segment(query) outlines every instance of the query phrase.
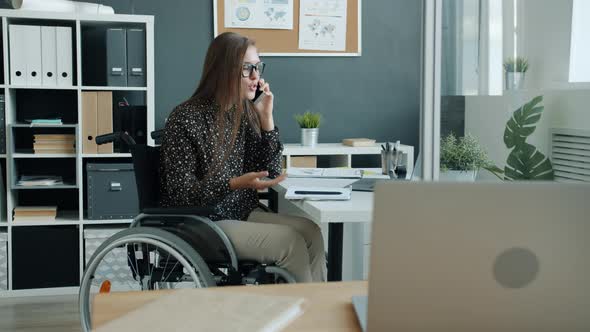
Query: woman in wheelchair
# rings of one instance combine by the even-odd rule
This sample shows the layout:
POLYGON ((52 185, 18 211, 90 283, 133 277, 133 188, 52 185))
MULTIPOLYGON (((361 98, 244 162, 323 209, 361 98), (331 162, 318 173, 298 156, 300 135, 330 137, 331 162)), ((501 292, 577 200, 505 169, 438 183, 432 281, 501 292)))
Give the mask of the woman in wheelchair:
POLYGON ((239 260, 248 260, 276 265, 292 273, 297 282, 326 281, 326 260, 322 235, 319 227, 311 221, 304 218, 255 211, 258 204, 257 190, 265 189, 284 180, 281 170, 282 145, 279 139, 279 132, 273 121, 273 105, 274 97, 269 84, 261 77, 266 65, 260 61, 254 41, 235 33, 222 33, 212 42, 208 49, 200 82, 194 94, 186 101, 176 107, 168 117, 161 145, 160 170, 161 206, 169 207, 213 206, 215 213, 209 216, 227 235, 233 245, 239 260), (262 92, 261 101, 253 102, 258 89, 262 92))

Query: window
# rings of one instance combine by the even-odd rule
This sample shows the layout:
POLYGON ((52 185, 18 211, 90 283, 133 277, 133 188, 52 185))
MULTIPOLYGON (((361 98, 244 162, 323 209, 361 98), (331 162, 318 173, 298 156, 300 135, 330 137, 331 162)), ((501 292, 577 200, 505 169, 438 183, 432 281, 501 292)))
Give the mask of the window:
POLYGON ((590 1, 586 0, 573 0, 572 17, 571 44, 569 79, 570 82, 590 82, 590 41, 588 37, 588 31, 590 31, 590 22, 587 18, 590 14, 590 1))

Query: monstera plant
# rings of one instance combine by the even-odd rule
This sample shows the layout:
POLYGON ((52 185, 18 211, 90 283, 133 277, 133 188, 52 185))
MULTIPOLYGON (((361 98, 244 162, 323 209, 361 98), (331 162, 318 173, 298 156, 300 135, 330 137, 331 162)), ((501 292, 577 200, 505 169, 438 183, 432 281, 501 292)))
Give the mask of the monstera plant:
POLYGON ((514 112, 512 116, 507 123, 504 133, 503 139, 507 148, 511 150, 503 170, 495 166, 488 166, 486 169, 502 179, 510 181, 533 180, 554 180, 554 175, 553 168, 550 160, 533 145, 526 142, 527 138, 535 132, 537 124, 541 118, 544 107, 539 104, 543 101, 543 96, 537 96, 514 112))

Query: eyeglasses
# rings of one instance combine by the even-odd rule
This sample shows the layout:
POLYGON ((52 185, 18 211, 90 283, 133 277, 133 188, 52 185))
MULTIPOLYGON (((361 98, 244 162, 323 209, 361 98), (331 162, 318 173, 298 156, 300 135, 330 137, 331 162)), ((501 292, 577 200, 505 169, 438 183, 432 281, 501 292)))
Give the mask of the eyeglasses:
POLYGON ((242 69, 242 77, 250 77, 255 68, 258 74, 258 75, 262 75, 264 71, 265 67, 265 63, 261 62, 256 63, 258 64, 243 64, 242 69))

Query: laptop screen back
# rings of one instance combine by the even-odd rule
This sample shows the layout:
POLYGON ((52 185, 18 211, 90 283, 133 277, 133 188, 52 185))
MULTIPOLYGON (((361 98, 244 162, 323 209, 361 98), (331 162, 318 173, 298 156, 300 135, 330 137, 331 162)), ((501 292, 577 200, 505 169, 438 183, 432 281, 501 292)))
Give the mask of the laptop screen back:
POLYGON ((378 184, 376 188, 369 288, 368 331, 394 330, 407 331, 536 331, 590 331, 590 258, 590 185, 522 183, 474 184, 394 182, 378 184))

